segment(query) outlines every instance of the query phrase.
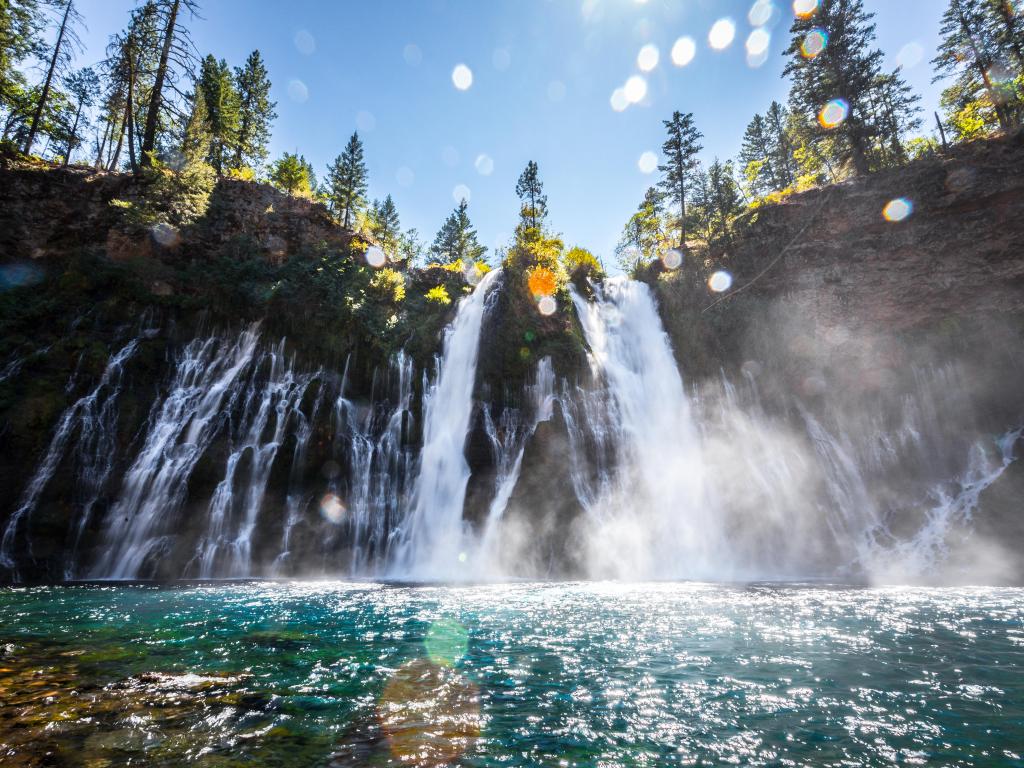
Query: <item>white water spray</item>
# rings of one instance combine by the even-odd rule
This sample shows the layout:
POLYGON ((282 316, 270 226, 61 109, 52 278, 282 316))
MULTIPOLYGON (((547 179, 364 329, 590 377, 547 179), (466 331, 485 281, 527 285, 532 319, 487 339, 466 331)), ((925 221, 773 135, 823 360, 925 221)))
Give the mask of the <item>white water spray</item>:
POLYGON ((591 351, 594 372, 607 388, 615 414, 608 414, 606 423, 614 428, 617 457, 614 477, 601 479, 604 490, 587 506, 590 522, 586 532, 586 561, 593 575, 629 579, 656 578, 705 578, 719 573, 726 550, 719 522, 706 502, 700 438, 673 354, 647 285, 617 277, 607 281, 596 301, 589 303, 573 292, 573 299, 591 351))

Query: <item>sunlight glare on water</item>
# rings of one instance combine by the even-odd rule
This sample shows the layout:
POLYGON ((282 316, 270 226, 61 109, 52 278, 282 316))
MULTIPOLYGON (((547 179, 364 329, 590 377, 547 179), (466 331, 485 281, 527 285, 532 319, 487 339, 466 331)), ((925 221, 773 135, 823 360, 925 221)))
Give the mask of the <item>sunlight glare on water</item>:
POLYGON ((446 587, 302 582, 209 585, 185 588, 111 586, 0 590, 0 689, 4 693, 0 743, 19 751, 28 766, 47 754, 75 754, 82 764, 220 765, 222 760, 295 768, 379 765, 538 766, 569 760, 579 766, 746 765, 883 765, 924 759, 928 765, 1016 765, 1012 747, 1024 740, 1024 677, 1018 674, 1024 649, 1024 602, 1020 589, 858 589, 809 586, 579 583, 446 587))

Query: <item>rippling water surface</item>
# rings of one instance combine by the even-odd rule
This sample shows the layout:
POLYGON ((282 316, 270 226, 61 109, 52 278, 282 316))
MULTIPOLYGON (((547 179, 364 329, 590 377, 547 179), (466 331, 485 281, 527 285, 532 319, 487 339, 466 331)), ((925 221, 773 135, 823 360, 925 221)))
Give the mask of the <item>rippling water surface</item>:
POLYGON ((458 587, 417 587, 318 583, 254 584, 172 588, 108 586, 1 590, 0 595, 0 765, 356 766, 393 765, 527 766, 808 765, 1024 765, 1024 590, 873 590, 786 586, 530 584, 458 587))

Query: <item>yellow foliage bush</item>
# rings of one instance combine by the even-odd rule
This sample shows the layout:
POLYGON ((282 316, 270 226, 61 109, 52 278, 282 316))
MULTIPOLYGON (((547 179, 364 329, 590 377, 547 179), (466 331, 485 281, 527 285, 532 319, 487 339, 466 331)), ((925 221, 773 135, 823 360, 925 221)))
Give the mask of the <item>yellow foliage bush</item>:
POLYGON ((404 276, 396 270, 388 267, 376 270, 370 282, 370 288, 388 297, 396 302, 404 301, 406 293, 404 276))
POLYGON ((439 285, 427 291, 425 298, 429 301, 443 305, 447 305, 451 304, 451 299, 445 286, 439 285))
POLYGON ((598 259, 589 251, 583 248, 577 246, 572 248, 563 256, 562 261, 564 268, 570 275, 574 275, 580 272, 586 272, 595 277, 600 278, 604 276, 604 271, 598 259))
POLYGON ((226 177, 233 180, 246 181, 255 181, 256 175, 255 170, 247 166, 245 166, 235 169, 236 168, 229 169, 226 174, 226 177))

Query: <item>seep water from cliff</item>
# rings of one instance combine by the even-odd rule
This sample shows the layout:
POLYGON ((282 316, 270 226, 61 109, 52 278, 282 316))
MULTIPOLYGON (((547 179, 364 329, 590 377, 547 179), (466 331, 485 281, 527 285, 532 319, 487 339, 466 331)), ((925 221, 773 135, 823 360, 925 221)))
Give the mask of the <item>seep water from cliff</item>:
POLYGON ((619 278, 596 288, 593 300, 571 297, 590 355, 590 376, 559 379, 549 358, 542 358, 518 397, 496 405, 478 400, 476 371, 485 318, 502 278, 496 270, 458 303, 432 376, 419 371, 404 351, 374 375, 370 397, 350 392, 348 369, 304 368, 286 353, 285 341, 264 341, 259 326, 196 338, 176 352, 143 426, 127 444, 119 436, 119 407, 142 335, 115 350, 98 382, 64 412, 2 533, 0 565, 15 580, 38 560, 37 536, 53 536, 52 498, 68 473, 74 490, 56 573, 68 579, 335 577, 446 581, 549 577, 567 572, 598 579, 795 580, 820 577, 904 583, 937 580, 1001 582, 1014 570, 1003 547, 970 533, 981 496, 1013 464, 1020 428, 989 435, 975 424, 970 382, 957 362, 914 369, 872 402, 851 402, 826 389, 778 394, 752 363, 738 377, 686 382, 647 285, 619 278), (475 432, 490 461, 480 508, 470 513, 469 439, 475 432))

